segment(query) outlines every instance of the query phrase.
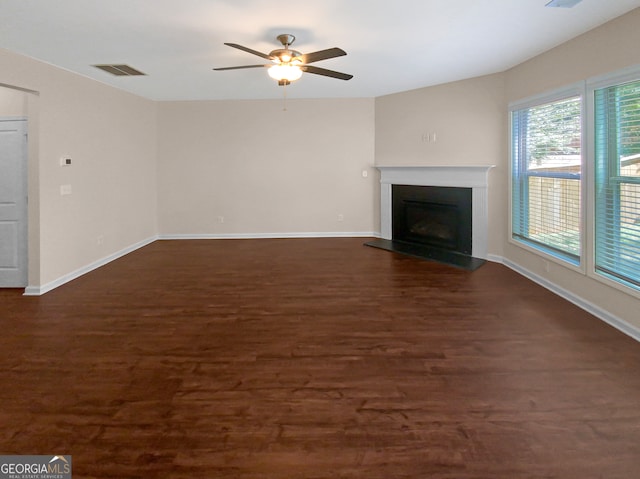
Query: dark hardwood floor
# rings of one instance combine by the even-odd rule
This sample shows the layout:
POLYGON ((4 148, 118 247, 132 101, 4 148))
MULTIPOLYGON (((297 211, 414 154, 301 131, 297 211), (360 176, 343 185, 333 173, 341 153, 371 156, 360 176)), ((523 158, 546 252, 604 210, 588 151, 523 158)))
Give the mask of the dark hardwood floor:
POLYGON ((365 239, 333 239, 158 241, 40 297, 24 297, 19 290, 0 290, 0 454, 72 454, 74 478, 224 478, 255 479, 308 478, 417 478, 472 479, 491 478, 632 479, 640 475, 640 344, 501 265, 489 263, 472 272, 362 246, 365 239))

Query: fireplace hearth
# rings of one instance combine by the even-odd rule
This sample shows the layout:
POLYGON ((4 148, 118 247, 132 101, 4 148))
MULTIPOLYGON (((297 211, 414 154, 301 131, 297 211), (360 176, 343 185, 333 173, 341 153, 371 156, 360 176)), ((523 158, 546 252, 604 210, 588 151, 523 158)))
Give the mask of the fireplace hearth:
POLYGON ((473 271, 485 263, 488 230, 487 201, 488 171, 493 166, 482 166, 377 167, 381 172, 381 220, 382 238, 364 244, 407 255, 435 261, 473 271))

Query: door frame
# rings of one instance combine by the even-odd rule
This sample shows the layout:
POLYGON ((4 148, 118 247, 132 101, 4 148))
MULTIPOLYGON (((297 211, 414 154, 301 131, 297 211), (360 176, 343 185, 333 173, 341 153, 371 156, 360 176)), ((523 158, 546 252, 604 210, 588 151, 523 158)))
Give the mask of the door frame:
POLYGON ((40 201, 40 146, 39 142, 40 134, 40 115, 41 107, 39 91, 13 84, 9 84, 0 82, 0 87, 25 93, 25 110, 22 115, 26 115, 28 139, 27 144, 27 195, 28 199, 27 212, 28 219, 27 228, 27 255, 28 265, 27 280, 28 284, 24 291, 24 295, 38 296, 43 294, 40 284, 41 280, 40 201))

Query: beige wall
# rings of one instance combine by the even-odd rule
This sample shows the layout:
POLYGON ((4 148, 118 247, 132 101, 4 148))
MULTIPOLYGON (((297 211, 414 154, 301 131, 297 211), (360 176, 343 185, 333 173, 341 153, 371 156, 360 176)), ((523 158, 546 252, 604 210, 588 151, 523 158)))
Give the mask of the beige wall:
POLYGON ((506 98, 508 102, 532 96, 596 76, 640 63, 640 7, 591 31, 513 68, 506 72, 506 98))
POLYGON ((370 99, 342 100, 288 100, 285 112, 282 101, 243 101, 169 102, 160 104, 158 163, 159 171, 159 230, 162 235, 189 234, 193 235, 336 234, 368 234, 379 229, 374 208, 377 191, 377 176, 372 168, 374 157, 374 101, 370 99), (368 178, 361 176, 367 170, 368 178))
POLYGON ((5 87, 0 86, 0 117, 22 117, 27 115, 27 103, 26 96, 27 94, 21 91, 5 87))
MULTIPOLYGON (((539 94, 576 82, 631 66, 640 64, 640 8, 629 13, 512 69, 506 73, 506 98, 508 102, 539 94)), ((579 273, 555 263, 550 263, 548 273, 543 261, 540 257, 506 241, 505 235, 504 258, 526 269, 621 319, 640 329, 640 299, 605 285, 589 276, 579 273)))
POLYGON ((507 162, 506 140, 506 104, 504 100, 504 74, 492 75, 376 98, 376 137, 375 148, 376 164, 380 166, 453 165, 497 165, 489 173, 489 238, 488 251, 490 255, 501 256, 507 212, 505 198, 507 162), (436 141, 423 141, 423 135, 434 133, 436 141))
POLYGON ((47 284, 127 247, 153 236, 156 232, 156 107, 154 103, 73 74, 0 49, 0 83, 34 91, 38 94, 27 93, 27 112, 29 119, 30 268, 29 285, 36 286, 47 284), (59 158, 68 154, 73 160, 73 166, 61 168, 59 158), (60 185, 72 185, 72 195, 60 196, 60 185), (33 143, 31 136, 37 138, 37 143, 33 143))

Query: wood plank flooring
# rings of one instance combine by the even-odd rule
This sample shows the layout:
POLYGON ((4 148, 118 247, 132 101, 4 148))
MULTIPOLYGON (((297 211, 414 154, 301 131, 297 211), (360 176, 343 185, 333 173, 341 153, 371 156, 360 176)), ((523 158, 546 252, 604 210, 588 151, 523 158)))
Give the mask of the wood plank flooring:
POLYGON ((375 479, 404 478, 474 479, 488 478, 631 479, 640 475, 640 344, 501 265, 489 263, 472 272, 362 246, 365 239, 212 240, 158 241, 40 297, 24 297, 19 290, 0 290, 0 454, 73 454, 73 478, 232 478, 245 479, 352 478, 375 479))

